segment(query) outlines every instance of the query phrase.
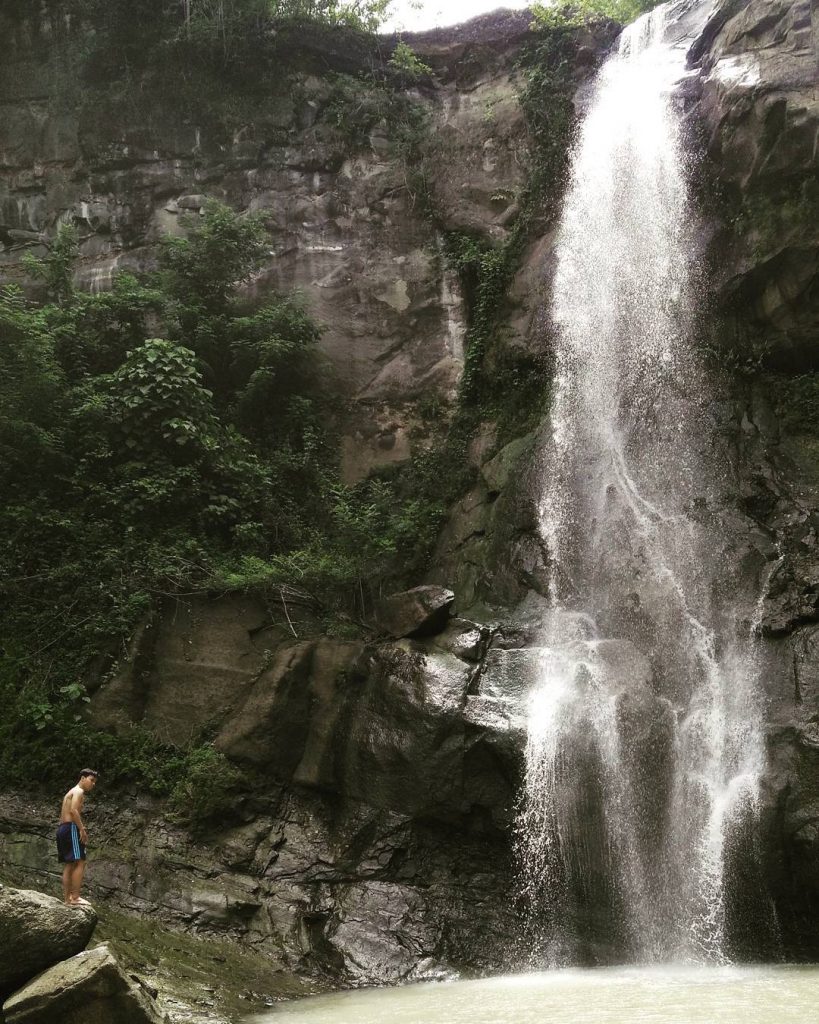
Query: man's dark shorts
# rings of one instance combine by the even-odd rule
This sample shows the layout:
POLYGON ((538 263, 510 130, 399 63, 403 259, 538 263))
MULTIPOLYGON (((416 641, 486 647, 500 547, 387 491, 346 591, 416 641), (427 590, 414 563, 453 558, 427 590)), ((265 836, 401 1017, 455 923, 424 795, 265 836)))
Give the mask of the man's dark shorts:
POLYGON ((86 859, 86 850, 80 841, 79 828, 74 822, 67 822, 59 825, 56 835, 58 861, 65 863, 71 863, 86 859))

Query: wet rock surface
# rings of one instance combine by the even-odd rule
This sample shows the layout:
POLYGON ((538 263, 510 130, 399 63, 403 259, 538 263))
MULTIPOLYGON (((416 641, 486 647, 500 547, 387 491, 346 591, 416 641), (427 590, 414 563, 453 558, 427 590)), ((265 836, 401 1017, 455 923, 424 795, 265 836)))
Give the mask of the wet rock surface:
POLYGON ((721 189, 732 208, 731 221, 717 240, 713 263, 716 290, 729 315, 729 327, 745 341, 764 338, 778 364, 791 370, 817 367, 816 337, 819 330, 816 283, 819 270, 819 233, 816 142, 819 131, 819 102, 816 95, 817 36, 814 11, 809 0, 753 0, 745 4, 724 0, 690 54, 701 64, 701 97, 697 111, 705 130, 707 152, 716 165, 721 189))
MULTIPOLYGON (((497 969, 509 962, 514 944, 514 875, 510 828, 518 782, 522 733, 507 693, 489 697, 476 691, 473 680, 495 635, 484 624, 454 618, 443 632, 427 639, 379 643, 328 640, 283 641, 247 669, 228 702, 218 682, 225 676, 219 656, 206 669, 201 653, 189 666, 191 711, 185 709, 187 685, 178 661, 168 674, 160 658, 149 672, 121 674, 97 689, 89 713, 117 728, 122 720, 108 717, 117 700, 148 715, 172 699, 178 719, 218 720, 215 747, 261 774, 265 785, 242 799, 218 829, 194 836, 164 819, 162 804, 141 796, 115 806, 97 798, 86 809, 93 846, 87 881, 94 903, 211 940, 225 940, 264 956, 273 976, 300 973, 350 984, 386 983, 437 976, 453 968, 497 969)), ((47 859, 48 811, 12 797, 0 812, 0 854, 14 876, 54 885, 47 859)), ((257 610, 227 598, 222 609, 167 609, 168 622, 152 624, 168 652, 177 650, 176 625, 185 635, 195 624, 233 621, 231 629, 214 637, 214 653, 240 649, 258 627, 257 610)))
POLYGON ((430 636, 443 631, 450 616, 455 594, 451 591, 441 587, 426 585, 390 595, 383 601, 378 611, 378 621, 388 634, 397 638, 430 636))
POLYGON ((723 203, 708 251, 714 309, 711 338, 718 350, 774 371, 773 376, 737 380, 732 404, 723 408, 723 432, 730 440, 733 487, 747 516, 744 541, 735 554, 761 595, 757 610, 760 668, 766 699, 768 767, 763 784, 760 848, 763 852, 763 880, 744 864, 749 887, 768 885, 786 959, 815 959, 819 952, 816 922, 819 905, 819 844, 814 823, 819 788, 819 752, 813 743, 817 715, 815 625, 817 617, 816 484, 817 451, 813 426, 789 412, 792 379, 808 380, 819 364, 819 224, 817 200, 819 109, 816 90, 818 54, 816 12, 808 0, 721 2, 689 56, 700 66, 700 97, 694 107, 723 203))
MULTIPOLYGON (((344 799, 282 789, 276 797, 268 796, 256 810, 244 809, 245 821, 196 838, 163 820, 161 805, 129 809, 97 802, 88 815, 95 843, 87 874, 89 896, 104 912, 109 909, 213 941, 225 941, 265 956, 269 981, 298 972, 349 983, 382 983, 436 974, 443 965, 476 969, 506 964, 513 930, 512 873, 507 836, 477 809, 462 830, 444 822, 425 822, 344 799)), ((41 807, 11 799, 0 821, 0 843, 5 871, 47 888, 57 885, 45 855, 47 816, 41 807)), ((484 800, 508 796, 501 785, 492 793, 484 764, 484 800)), ((221 978, 219 983, 230 990, 231 978, 221 978)))

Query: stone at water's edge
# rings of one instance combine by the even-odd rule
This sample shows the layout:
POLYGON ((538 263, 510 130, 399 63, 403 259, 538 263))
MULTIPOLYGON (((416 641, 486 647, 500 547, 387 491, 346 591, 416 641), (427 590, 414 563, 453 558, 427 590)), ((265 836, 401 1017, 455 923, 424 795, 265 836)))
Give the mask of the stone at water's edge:
POLYGON ((57 899, 38 892, 0 886, 0 999, 5 998, 40 972, 60 961, 84 950, 97 924, 97 915, 90 907, 70 908, 57 899))
POLYGON ((408 637, 432 636, 443 631, 448 621, 455 596, 453 592, 440 586, 428 585, 416 587, 410 590, 393 594, 386 598, 379 609, 378 617, 381 627, 392 636, 397 638, 408 637))
POLYGON ((92 950, 81 953, 45 971, 5 1002, 3 1008, 6 1024, 121 1024, 162 1024, 166 1019, 158 1010, 149 996, 126 977, 107 947, 103 945, 92 950))

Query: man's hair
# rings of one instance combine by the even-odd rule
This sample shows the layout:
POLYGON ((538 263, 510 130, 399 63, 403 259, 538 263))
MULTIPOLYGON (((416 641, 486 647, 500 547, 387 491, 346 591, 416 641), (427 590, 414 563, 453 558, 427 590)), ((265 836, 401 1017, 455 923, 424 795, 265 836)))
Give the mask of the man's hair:
POLYGON ((83 768, 80 773, 80 778, 91 776, 95 778, 99 778, 99 773, 95 770, 88 768, 83 768))

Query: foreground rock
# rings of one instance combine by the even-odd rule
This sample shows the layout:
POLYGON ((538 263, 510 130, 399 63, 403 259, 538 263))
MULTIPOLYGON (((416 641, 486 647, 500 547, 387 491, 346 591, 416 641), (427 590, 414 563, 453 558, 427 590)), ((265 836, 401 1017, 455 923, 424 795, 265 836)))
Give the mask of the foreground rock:
POLYGON ((41 971, 85 949, 97 923, 96 913, 89 907, 67 908, 61 901, 38 892, 0 886, 0 999, 6 997, 41 971))
POLYGON ((107 946, 103 945, 75 956, 45 971, 6 1001, 3 1007, 6 1024, 92 1024, 161 1024, 165 1019, 158 1011, 149 995, 130 981, 120 969, 107 946))

